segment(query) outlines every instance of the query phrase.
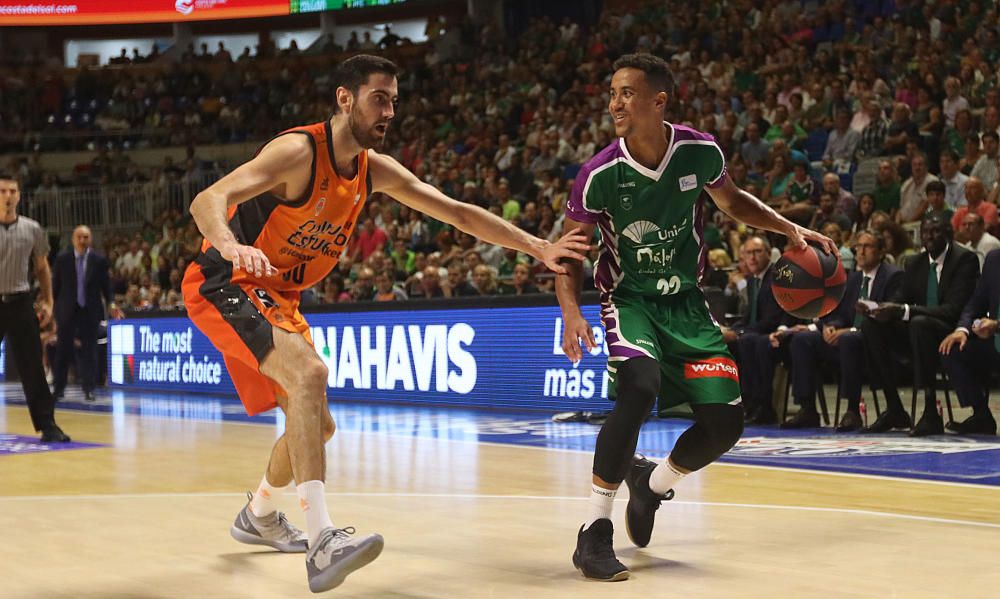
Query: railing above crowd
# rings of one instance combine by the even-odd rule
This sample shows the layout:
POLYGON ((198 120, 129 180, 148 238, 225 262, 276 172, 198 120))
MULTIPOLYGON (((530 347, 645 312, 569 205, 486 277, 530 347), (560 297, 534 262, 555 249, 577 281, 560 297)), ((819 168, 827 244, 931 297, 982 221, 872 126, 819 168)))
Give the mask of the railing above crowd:
POLYGON ((58 188, 50 191, 40 190, 25 190, 22 194, 21 213, 42 223, 50 233, 62 236, 81 223, 88 223, 97 234, 127 230, 135 230, 152 221, 156 216, 168 211, 185 212, 195 195, 221 177, 223 173, 217 169, 175 181, 150 181, 138 183, 104 184, 58 188))

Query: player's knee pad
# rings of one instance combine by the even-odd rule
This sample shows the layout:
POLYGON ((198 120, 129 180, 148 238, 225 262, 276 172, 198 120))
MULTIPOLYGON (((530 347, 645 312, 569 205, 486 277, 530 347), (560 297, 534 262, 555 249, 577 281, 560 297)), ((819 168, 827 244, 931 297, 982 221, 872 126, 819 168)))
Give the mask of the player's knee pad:
POLYGON ((743 431, 743 409, 740 405, 720 404, 692 405, 696 420, 695 424, 682 434, 671 453, 671 460, 680 467, 692 471, 698 470, 715 461, 735 445, 743 431))
POLYGON ((744 411, 740 405, 720 404, 709 404, 701 406, 695 411, 696 417, 701 421, 708 431, 712 446, 719 456, 723 455, 738 442, 744 429, 744 411))
POLYGON ((613 483, 621 482, 640 429, 653 406, 659 389, 660 381, 659 364, 651 358, 631 358, 620 366, 616 374, 616 396, 613 408, 599 434, 595 450, 594 473, 606 482, 613 483))

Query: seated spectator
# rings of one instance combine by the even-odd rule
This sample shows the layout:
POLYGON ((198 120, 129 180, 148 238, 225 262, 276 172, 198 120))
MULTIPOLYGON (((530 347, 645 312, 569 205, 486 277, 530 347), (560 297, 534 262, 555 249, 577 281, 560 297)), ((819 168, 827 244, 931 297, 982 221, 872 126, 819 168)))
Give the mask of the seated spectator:
POLYGON ((962 311, 972 295, 979 275, 978 261, 973 253, 953 243, 950 223, 939 215, 932 214, 925 217, 920 225, 924 251, 906 263, 902 286, 887 302, 883 302, 869 312, 861 327, 872 370, 872 382, 883 390, 887 407, 868 430, 883 433, 898 428, 911 428, 912 421, 903 406, 898 393, 898 367, 893 357, 900 352, 911 355, 914 388, 924 390, 925 405, 923 415, 911 432, 911 437, 944 433, 943 422, 937 410, 934 382, 940 367, 939 347, 944 338, 955 329, 962 311))
POLYGON ((963 308, 955 330, 942 341, 939 348, 944 366, 961 406, 973 409, 972 415, 961 422, 949 422, 947 428, 959 434, 979 434, 996 435, 997 425, 989 407, 990 375, 1000 369, 1000 337, 998 333, 998 325, 1000 305, 1000 250, 994 250, 987 255, 981 276, 970 299, 963 308))
POLYGON ((952 210, 956 210, 967 203, 965 195, 965 187, 968 177, 958 170, 959 159, 959 155, 952 150, 946 150, 941 153, 939 161, 940 169, 940 179, 946 187, 945 202, 952 210))
POLYGON ((855 264, 855 257, 851 248, 845 243, 844 236, 844 230, 835 222, 831 221, 826 223, 821 227, 820 231, 832 240, 838 246, 843 267, 846 271, 850 271, 854 270, 855 264))
POLYGON ((394 272, 390 270, 383 270, 378 272, 375 278, 375 292, 373 298, 374 301, 403 301, 409 299, 403 290, 395 286, 394 279, 394 272))
MULTIPOLYGON (((914 254, 911 237, 903 227, 894 221, 890 220, 886 220, 877 231, 881 234, 885 250, 885 260, 892 264, 902 267, 905 259, 914 254)), ((944 218, 943 214, 940 218, 944 218)))
POLYGON ((883 145, 882 155, 896 155, 905 153, 907 143, 911 141, 919 141, 919 135, 918 126, 911 119, 911 108, 906 103, 897 102, 893 105, 892 118, 883 145))
POLYGON ((793 163, 792 171, 792 175, 786 187, 785 199, 789 206, 796 203, 803 202, 807 202, 811 203, 815 202, 817 188, 815 182, 809 175, 809 166, 807 162, 801 161, 797 161, 793 163))
POLYGON ((987 192, 992 191, 997 184, 998 180, 998 162, 1000 162, 1000 135, 995 131, 987 131, 982 134, 981 139, 983 147, 983 151, 979 158, 973 167, 970 176, 979 179, 983 184, 987 192))
POLYGON ((961 95, 961 81, 956 77, 948 77, 944 84, 946 96, 942 103, 942 107, 946 127, 954 127, 958 112, 962 110, 968 110, 970 106, 967 99, 961 95))
POLYGON ((498 292, 498 283, 496 275, 492 268, 484 264, 480 264, 473 269, 473 282, 480 295, 496 295, 498 292))
POLYGON ((733 270, 732 265, 732 260, 728 253, 725 249, 718 248, 709 250, 708 255, 709 268, 706 271, 702 283, 703 287, 724 290, 729 286, 729 271, 733 270))
POLYGON ((835 126, 829 135, 822 159, 824 168, 831 171, 840 172, 849 172, 861 138, 860 133, 850 127, 851 113, 842 110, 837 112, 835 119, 835 126))
POLYGON ((922 212, 926 215, 932 213, 936 213, 946 218, 950 222, 954 214, 954 210, 945 203, 946 188, 944 183, 939 180, 930 182, 926 187, 926 207, 922 212))
POLYGON ((441 277, 439 267, 428 265, 423 270, 419 279, 419 284, 410 288, 409 296, 414 299, 424 299, 444 297, 444 292, 440 283, 441 277))
POLYGON ((961 229, 964 245, 976 253, 982 267, 986 256, 992 251, 1000 248, 1000 240, 986 231, 985 224, 982 216, 975 213, 967 213, 961 223, 961 229))
POLYGON ((959 171, 966 175, 971 175, 972 169, 982 155, 980 148, 980 141, 978 133, 972 132, 965 139, 963 153, 959 162, 959 171))
POLYGON ((837 224, 841 231, 846 230, 850 230, 851 220, 845 215, 839 212, 836 208, 836 202, 833 195, 829 192, 824 190, 820 195, 819 204, 809 223, 808 228, 814 230, 821 230, 826 224, 831 223, 837 224))
POLYGON ((990 228, 998 224, 998 209, 996 205, 986 201, 986 191, 982 182, 975 178, 969 177, 965 184, 965 194, 967 203, 956 210, 951 221, 954 230, 959 232, 967 214, 978 214, 983 220, 986 227, 990 228))
MULTIPOLYGON (((971 112, 967 109, 962 109, 956 115, 953 127, 949 126, 945 129, 942 140, 942 151, 951 151, 960 156, 962 155, 965 149, 966 140, 972 135, 977 135, 973 129, 971 112)), ((959 169, 962 165, 962 161, 959 158, 959 169)))
POLYGON ((854 243, 857 234, 862 231, 874 229, 874 225, 872 222, 872 218, 876 212, 874 196, 870 193, 866 193, 859 198, 858 209, 858 217, 853 223, 849 232, 848 243, 854 243))
POLYGON ((780 205, 785 198, 787 187, 792 178, 792 169, 785 154, 778 153, 773 155, 769 169, 765 176, 765 184, 760 199, 770 204, 780 205))
POLYGON ((782 428, 799 428, 818 427, 820 422, 815 403, 817 386, 822 383, 821 374, 823 364, 834 364, 840 375, 838 390, 840 397, 847 399, 847 409, 836 429, 839 433, 859 430, 863 426, 859 411, 863 378, 866 368, 863 334, 859 328, 863 317, 856 311, 858 299, 883 302, 895 295, 902 281, 902 270, 892 265, 883 263, 885 252, 881 237, 873 231, 865 230, 857 234, 854 248, 859 269, 849 273, 844 296, 837 308, 830 314, 791 337, 789 353, 791 362, 792 394, 800 408, 800 412, 782 424, 782 428))
POLYGON ((526 264, 520 263, 514 267, 513 274, 511 282, 500 287, 500 293, 504 295, 519 295, 536 294, 540 292, 533 281, 533 275, 530 268, 526 264))
POLYGON ((910 162, 911 168, 911 176, 904 181, 900 189, 900 206, 895 218, 899 223, 909 223, 919 221, 927 209, 927 201, 926 188, 928 183, 939 180, 935 175, 929 173, 926 155, 921 153, 914 155, 910 162))
POLYGON ((448 272, 447 280, 442 282, 441 285, 445 297, 466 297, 479 295, 478 290, 468 281, 467 270, 461 260, 454 260, 447 266, 448 272))
POLYGON ((352 239, 354 246, 351 256, 356 261, 363 261, 367 260, 371 253, 377 250, 383 250, 388 240, 386 232, 375 225, 374 218, 365 218, 362 230, 357 233, 352 239))
POLYGON ((350 294, 352 301, 356 302, 369 301, 373 299, 375 291, 374 284, 375 273, 369 266, 363 266, 358 271, 357 277, 353 281, 350 288, 350 294))
POLYGON ((876 184, 873 194, 875 202, 875 208, 888 213, 891 217, 895 217, 900 205, 901 185, 893 162, 889 160, 881 160, 879 164, 879 168, 876 180, 876 184))
POLYGON ((778 419, 772 405, 772 384, 776 362, 775 353, 770 343, 769 335, 788 319, 773 297, 772 285, 774 277, 771 265, 771 247, 766 238, 754 235, 748 238, 741 250, 741 259, 745 261, 748 277, 746 288, 747 301, 739 319, 732 327, 723 327, 723 338, 733 347, 739 369, 742 395, 747 412, 747 420, 755 424, 774 424, 778 419))
POLYGON ((750 123, 746 128, 746 139, 741 146, 740 151, 740 155, 751 174, 761 174, 768 163, 770 144, 761 138, 760 129, 758 123, 750 123))
POLYGON ((822 183, 822 190, 830 194, 835 198, 837 211, 845 216, 850 220, 856 219, 857 215, 857 201, 852 193, 842 188, 839 177, 836 174, 828 173, 823 176, 822 183))
POLYGON ((861 132, 861 136, 856 155, 857 161, 867 158, 884 155, 885 151, 885 140, 888 134, 890 123, 877 101, 872 100, 867 103, 865 110, 868 116, 868 122, 861 132))

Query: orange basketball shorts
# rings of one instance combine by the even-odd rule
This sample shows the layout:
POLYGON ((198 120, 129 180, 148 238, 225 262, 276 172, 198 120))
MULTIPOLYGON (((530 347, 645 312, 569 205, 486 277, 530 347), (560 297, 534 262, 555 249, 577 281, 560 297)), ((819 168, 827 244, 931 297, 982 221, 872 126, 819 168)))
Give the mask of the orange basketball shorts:
POLYGON ((280 293, 257 281, 232 282, 232 263, 208 258, 203 254, 187 268, 182 284, 182 293, 189 318, 223 355, 226 366, 237 392, 249 415, 255 415, 277 407, 276 395, 286 396, 285 392, 277 382, 260 372, 260 365, 274 348, 273 331, 275 327, 299 334, 312 344, 308 323, 298 309, 299 294, 280 293))

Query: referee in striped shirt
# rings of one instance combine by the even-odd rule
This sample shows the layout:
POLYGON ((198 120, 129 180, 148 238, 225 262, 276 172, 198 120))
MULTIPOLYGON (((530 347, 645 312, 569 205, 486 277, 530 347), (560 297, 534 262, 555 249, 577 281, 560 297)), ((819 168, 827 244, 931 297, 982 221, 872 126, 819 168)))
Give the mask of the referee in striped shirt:
POLYGON ((8 349, 14 357, 35 430, 41 432, 41 442, 69 442, 70 438, 57 426, 54 417, 54 400, 46 381, 42 360, 39 321, 44 325, 51 319, 53 303, 51 272, 47 260, 49 246, 44 230, 36 221, 16 214, 20 197, 19 183, 11 174, 0 173, 0 341, 6 339, 8 349), (33 268, 41 289, 36 315, 30 291, 29 268, 33 268))

